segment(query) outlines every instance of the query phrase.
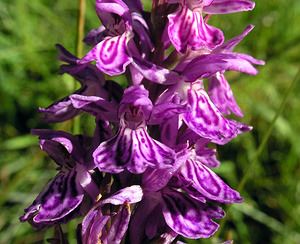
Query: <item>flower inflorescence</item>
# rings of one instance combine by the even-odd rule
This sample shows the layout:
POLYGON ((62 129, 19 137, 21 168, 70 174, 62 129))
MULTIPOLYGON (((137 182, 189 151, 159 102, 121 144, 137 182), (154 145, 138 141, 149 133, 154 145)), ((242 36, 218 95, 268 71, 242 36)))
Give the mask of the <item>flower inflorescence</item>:
POLYGON ((83 112, 95 117, 95 128, 93 136, 70 134, 66 132, 41 129, 32 130, 40 138, 40 147, 60 166, 57 175, 47 185, 28 208, 20 219, 29 222, 36 228, 45 228, 66 222, 78 216, 85 216, 79 227, 79 237, 81 243, 119 243, 123 241, 134 244, 152 242, 171 243, 181 236, 193 239, 210 237, 218 230, 218 225, 214 220, 225 216, 220 204, 238 203, 242 201, 240 194, 225 183, 212 169, 220 165, 213 144, 224 145, 240 134, 252 130, 249 126, 225 116, 232 114, 242 117, 243 113, 237 104, 225 75, 225 71, 236 71, 254 75, 258 72, 253 65, 264 65, 262 61, 245 54, 234 52, 234 47, 254 28, 251 24, 238 36, 225 42, 223 32, 207 23, 210 15, 252 10, 255 4, 249 0, 153 0, 151 13, 145 11, 140 0, 96 0, 96 11, 102 25, 88 33, 84 41, 93 47, 83 58, 76 57, 57 44, 60 60, 64 62, 60 71, 70 75, 80 82, 81 88, 46 108, 39 108, 45 120, 52 123, 69 120, 83 112), (105 77, 126 74, 127 83, 125 88, 105 77))

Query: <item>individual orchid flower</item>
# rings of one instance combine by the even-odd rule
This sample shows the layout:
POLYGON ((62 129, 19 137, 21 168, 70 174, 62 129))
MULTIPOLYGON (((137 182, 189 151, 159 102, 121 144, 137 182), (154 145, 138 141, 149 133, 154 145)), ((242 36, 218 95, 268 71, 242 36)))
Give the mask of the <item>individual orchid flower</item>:
POLYGON ((252 10, 254 7, 254 3, 249 0, 240 1, 230 0, 169 0, 169 3, 179 3, 178 10, 168 16, 169 21, 168 28, 168 32, 170 40, 178 52, 186 53, 187 48, 194 50, 204 49, 205 50, 212 50, 223 43, 224 39, 224 36, 221 30, 209 25, 206 23, 208 18, 203 18, 203 14, 221 14, 252 10))
MULTIPOLYGON (((96 0, 96 6, 97 12, 103 24, 108 32, 105 36, 106 37, 94 46, 78 63, 83 64, 95 61, 98 69, 109 75, 118 75, 124 73, 128 65, 131 64, 130 69, 132 73, 132 79, 135 85, 139 85, 144 77, 147 79, 160 84, 166 84, 175 83, 182 78, 177 73, 156 65, 149 61, 144 59, 142 54, 137 47, 137 45, 133 39, 135 31, 140 39, 139 39, 143 47, 145 42, 150 46, 152 45, 148 36, 147 30, 148 28, 146 23, 137 11, 131 12, 126 3, 120 0, 96 0)), ((94 31, 92 36, 96 35, 97 31, 94 31)), ((128 5, 132 4, 130 0, 128 5)), ((141 4, 136 4, 134 5, 138 6, 141 4)), ((93 38, 89 35, 89 39, 93 38)), ((139 9, 137 6, 135 9, 139 9)))
POLYGON ((190 89, 187 92, 187 102, 190 108, 188 112, 183 115, 183 119, 186 124, 190 128, 199 135, 204 138, 206 138, 217 144, 224 144, 234 138, 239 134, 249 131, 252 127, 248 126, 236 121, 225 118, 222 114, 210 99, 208 95, 202 86, 201 82, 197 82, 192 84, 190 89))
POLYGON ((97 43, 95 47, 84 57, 78 62, 82 64, 87 63, 96 60, 96 65, 98 69, 105 73, 109 75, 115 75, 122 74, 125 70, 126 66, 131 62, 131 58, 128 54, 127 48, 127 44, 133 36, 131 19, 130 12, 128 7, 123 1, 119 0, 113 0, 109 1, 103 0, 96 0, 96 9, 99 16, 107 32, 104 39, 97 43))
POLYGON ((175 161, 175 154, 172 149, 153 139, 148 134, 146 125, 147 121, 150 117, 152 111, 153 105, 151 101, 148 97, 148 91, 142 86, 133 86, 125 90, 124 95, 119 108, 120 127, 116 135, 111 139, 100 144, 93 154, 96 166, 103 172, 118 173, 126 169, 132 173, 139 174, 144 172, 147 167, 155 167, 159 168, 172 167, 175 161))
POLYGON ((179 2, 179 6, 177 11, 173 13, 168 16, 169 21, 168 28, 168 32, 170 40, 178 52, 185 53, 188 47, 193 50, 206 49, 211 50, 223 43, 224 37, 222 31, 214 27, 207 24, 202 15, 203 9, 206 6, 210 5, 213 0, 198 1, 192 0, 181 0, 175 2, 179 2))
POLYGON ((82 223, 82 244, 92 244, 102 242, 100 243, 108 244, 112 243, 117 244, 121 242, 127 230, 130 219, 131 212, 130 205, 141 201, 143 194, 141 187, 137 185, 133 185, 122 189, 109 197, 99 201, 89 212, 85 217, 82 223), (108 207, 110 206, 120 206, 115 210, 111 211, 108 207), (105 228, 105 225, 111 220, 110 229, 105 228))
POLYGON ((25 214, 21 217, 21 221, 29 221, 34 226, 41 228, 44 226, 62 222, 69 218, 73 218, 74 214, 78 214, 80 205, 85 197, 89 197, 93 199, 98 193, 98 189, 93 181, 85 160, 86 154, 82 143, 78 137, 74 137, 67 133, 61 131, 41 130, 33 130, 33 134, 38 135, 40 139, 40 146, 56 163, 59 167, 59 171, 53 180, 51 180, 34 201, 31 206, 25 209, 25 214))
POLYGON ((205 155, 198 156, 193 148, 189 153, 190 153, 189 157, 185 163, 182 166, 177 174, 184 189, 192 195, 196 191, 199 193, 198 196, 200 195, 206 199, 211 201, 215 201, 221 203, 238 203, 242 201, 240 194, 236 191, 232 189, 219 177, 208 167, 201 161, 205 155), (194 190, 191 193, 190 190, 194 190))
MULTIPOLYGON (((71 75, 80 82, 81 88, 73 93, 77 96, 90 96, 97 95, 107 102, 105 106, 102 106, 104 113, 105 111, 104 107, 108 105, 108 101, 113 104, 118 100, 122 93, 122 88, 116 83, 112 81, 105 81, 103 74, 98 71, 94 65, 88 64, 77 64, 78 58, 74 56, 61 46, 57 45, 59 53, 60 60, 67 63, 61 66, 60 73, 67 73, 71 75)), ((80 110, 76 109, 73 105, 71 100, 71 96, 67 96, 52 104, 46 108, 40 108, 39 110, 43 115, 44 120, 48 122, 61 122, 72 118, 79 114, 80 110)))
POLYGON ((210 237, 218 228, 218 224, 211 220, 221 218, 225 215, 220 208, 206 205, 204 196, 197 198, 188 194, 184 189, 180 189, 179 183, 174 185, 172 180, 180 169, 185 164, 187 157, 187 150, 183 150, 178 155, 179 161, 172 169, 148 169, 143 176, 142 184, 144 191, 144 196, 142 201, 139 205, 131 222, 130 236, 132 243, 143 243, 148 240, 163 240, 164 236, 168 236, 172 240, 178 235, 193 239, 210 237))
POLYGON ((177 161, 173 168, 167 169, 153 169, 149 168, 143 175, 142 184, 144 191, 144 197, 137 209, 131 224, 131 239, 132 243, 142 243, 147 240, 162 239, 165 233, 174 232, 172 236, 175 238, 178 235, 193 239, 211 237, 217 230, 219 225, 211 219, 218 219, 224 217, 224 213, 221 208, 207 204, 207 201, 218 203, 226 203, 241 202, 242 198, 240 197, 239 193, 232 189, 222 180, 206 166, 201 162, 206 154, 196 154, 196 150, 191 148, 178 151, 177 161))
POLYGON ((240 134, 249 131, 252 127, 230 119, 225 118, 223 115, 213 103, 204 88, 202 80, 199 80, 193 83, 180 83, 167 89, 159 98, 159 102, 164 102, 169 101, 175 92, 181 99, 181 104, 185 104, 188 108, 180 116, 186 125, 199 136, 207 139, 214 143, 222 145, 225 144, 240 134))
POLYGON ((134 216, 133 216, 130 227, 130 237, 131 243, 144 243, 162 236, 166 233, 174 232, 172 236, 180 235, 190 239, 207 238, 213 235, 218 230, 218 224, 211 219, 219 219, 224 217, 224 213, 220 208, 209 206, 189 196, 183 192, 168 187, 163 189, 163 191, 157 193, 147 194, 139 205, 134 216))

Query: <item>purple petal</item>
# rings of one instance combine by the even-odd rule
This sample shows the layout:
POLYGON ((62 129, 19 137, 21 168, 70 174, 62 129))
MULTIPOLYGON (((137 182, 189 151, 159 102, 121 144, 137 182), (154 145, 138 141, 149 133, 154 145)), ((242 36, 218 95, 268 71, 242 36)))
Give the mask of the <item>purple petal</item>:
POLYGON ((70 100, 72 101, 72 105, 77 109, 79 109, 89 113, 93 115, 98 118, 101 118, 102 120, 117 121, 117 110, 115 105, 111 103, 106 101, 102 98, 97 96, 86 96, 74 94, 70 96, 70 100))
MULTIPOLYGON (((149 55, 154 49, 154 47, 150 38, 149 29, 149 28, 146 22, 141 14, 136 12, 133 12, 132 14, 133 28, 138 37, 138 43, 139 49, 143 55, 149 55)), ((128 1, 131 2, 133 1, 128 1)))
POLYGON ((243 32, 239 35, 231 39, 215 49, 214 52, 216 53, 225 51, 228 52, 234 51, 232 50, 253 30, 254 26, 252 25, 248 25, 243 32))
POLYGON ((121 115, 129 110, 133 107, 140 109, 145 119, 149 119, 149 117, 153 107, 153 105, 150 99, 149 98, 149 93, 147 89, 142 85, 138 85, 140 86, 132 86, 128 88, 124 91, 123 97, 120 103, 119 114, 121 115))
POLYGON ((110 218, 110 216, 108 216, 102 215, 101 211, 95 208, 89 211, 89 212, 83 220, 82 225, 82 240, 83 244, 93 244, 98 243, 102 240, 101 236, 104 228, 106 224, 110 218))
POLYGON ((46 108, 39 108, 39 112, 43 114, 43 118, 46 122, 51 123, 60 122, 68 120, 74 117, 79 114, 80 111, 76 110, 73 106, 71 101, 70 101, 69 97, 66 97, 52 104, 46 108))
MULTIPOLYGON (((162 208, 161 204, 158 204, 153 210, 146 218, 145 233, 147 237, 147 239, 153 239, 155 240, 154 243, 162 243, 164 242, 159 242, 159 240, 157 240, 157 237, 161 234, 162 230, 170 229, 166 226, 166 223, 162 214, 162 208)), ((151 202, 151 199, 147 199, 150 200, 151 202)))
POLYGON ((191 88, 188 92, 188 103, 190 106, 190 111, 184 114, 183 118, 188 127, 202 137, 209 139, 213 142, 221 145, 226 143, 237 136, 237 135, 250 130, 252 128, 248 126, 233 120, 226 119, 216 107, 209 98, 205 90, 200 88, 196 90, 191 88))
POLYGON ((255 4, 253 1, 247 0, 214 0, 209 6, 205 6, 203 9, 204 12, 208 14, 225 14, 239 12, 244 11, 248 11, 252 10, 255 6, 255 4))
POLYGON ((56 131, 48 129, 34 129, 30 132, 34 135, 38 135, 40 140, 41 140, 41 147, 43 150, 43 141, 46 140, 52 140, 61 144, 70 154, 75 153, 76 150, 80 150, 78 149, 81 148, 80 143, 76 137, 66 132, 62 131, 56 131))
POLYGON ((62 74, 67 73, 71 75, 76 79, 80 81, 80 82, 83 88, 84 87, 82 92, 86 94, 90 92, 95 92, 92 94, 97 94, 102 86, 104 85, 105 80, 103 75, 94 65, 86 64, 78 64, 79 59, 66 50, 63 46, 62 46, 58 44, 56 46, 58 50, 59 54, 59 59, 62 61, 68 63, 64 65, 61 65, 60 69, 60 73, 62 74), (89 88, 93 87, 93 89, 89 89, 89 88))
POLYGON ((194 0, 180 0, 181 4, 182 3, 190 9, 193 10, 197 11, 201 11, 203 8, 204 7, 209 5, 215 0, 199 0, 201 1, 197 0, 196 1, 194 0))
POLYGON ((252 64, 262 64, 263 61, 257 60, 248 55, 244 55, 235 53, 220 53, 216 54, 212 53, 214 54, 204 55, 200 56, 192 60, 186 67, 183 71, 183 75, 186 77, 186 81, 194 81, 200 78, 206 78, 216 74, 218 72, 230 70, 234 71, 243 72, 252 75, 256 75, 258 72, 252 64))
MULTIPOLYGON (((168 231, 160 235, 160 237, 158 241, 160 242, 158 243, 165 244, 169 244, 174 243, 174 241, 178 235, 177 233, 170 229, 168 231)), ((177 241, 176 244, 185 244, 185 243, 177 241)))
POLYGON ((216 232, 218 228, 218 224, 217 224, 210 219, 212 218, 211 213, 206 212, 209 210, 214 211, 208 207, 190 198, 182 193, 170 189, 167 193, 163 194, 164 203, 163 212, 164 217, 167 224, 172 229, 177 233, 185 237, 193 239, 204 238, 208 238, 216 232))
POLYGON ((177 153, 176 158, 175 164, 171 168, 165 169, 150 169, 148 168, 143 175, 142 182, 143 189, 153 192, 158 191, 165 187, 173 176, 178 170, 186 161, 189 155, 186 150, 184 147, 184 149, 177 153))
POLYGON ((208 93, 212 101, 216 106, 219 110, 219 111, 225 115, 230 115, 232 111, 236 116, 243 117, 243 114, 241 110, 237 104, 230 86, 227 81, 224 75, 220 73, 215 74, 217 75, 211 77, 209 80, 209 84, 208 93))
POLYGON ((124 0, 124 1, 128 6, 128 7, 131 11, 138 12, 142 12, 143 10, 143 6, 141 1, 139 0, 124 0))
POLYGON ((140 71, 139 73, 139 70, 135 68, 135 66, 134 65, 130 65, 129 68, 130 69, 131 77, 133 85, 140 85, 142 82, 144 78, 144 77, 140 71))
POLYGON ((58 44, 55 45, 58 52, 59 58, 58 56, 59 60, 60 60, 67 63, 72 64, 76 64, 76 63, 78 59, 78 58, 65 49, 62 45, 58 44))
POLYGON ((86 36, 84 39, 84 42, 89 45, 94 46, 96 45, 103 40, 108 33, 107 28, 106 30, 104 26, 100 26, 100 27, 96 29, 92 29, 86 36))
POLYGON ((124 15, 125 13, 129 11, 128 7, 123 1, 119 0, 96 0, 96 8, 100 13, 100 14, 104 12, 112 13, 116 14, 120 16, 124 15))
POLYGON ((216 149, 207 147, 207 145, 209 142, 209 140, 202 138, 203 139, 198 139, 196 143, 195 148, 198 160, 205 165, 211 168, 216 167, 217 167, 221 164, 220 163, 217 158, 216 155, 217 154, 216 149))
POLYGON ((94 149, 102 142, 107 140, 113 136, 112 129, 110 126, 110 123, 107 121, 100 120, 96 120, 96 126, 93 137, 93 149, 94 149))
POLYGON ((177 144, 177 137, 179 125, 179 116, 177 115, 161 123, 160 128, 161 133, 160 134, 160 138, 161 142, 168 146, 172 148, 177 144))
POLYGON ((189 197, 196 200, 198 202, 202 203, 206 203, 207 201, 207 199, 189 183, 186 182, 186 180, 182 180, 177 177, 177 181, 181 181, 179 182, 183 185, 180 188, 186 192, 189 197), (187 184, 189 185, 186 185, 187 184))
POLYGON ((145 78, 153 82, 160 84, 168 85, 176 83, 183 80, 183 76, 182 78, 178 73, 156 65, 155 64, 140 58, 136 57, 134 57, 132 64, 145 78))
POLYGON ((50 140, 40 140, 40 146, 43 151, 47 152, 47 153, 58 165, 63 166, 65 161, 67 161, 69 158, 69 153, 63 145, 58 142, 50 140))
POLYGON ((220 178, 212 171, 207 167, 200 162, 191 158, 185 162, 187 163, 181 168, 180 174, 181 180, 186 182, 187 185, 190 185, 205 197, 211 200, 217 201, 223 203, 228 203, 241 202, 242 198, 238 192, 232 189, 220 178))
POLYGON ((152 112, 151 117, 151 121, 150 119, 149 124, 159 124, 175 116, 183 113, 187 111, 187 109, 185 105, 168 102, 169 103, 163 103, 155 105, 152 112))
POLYGON ((106 239, 107 239, 107 243, 112 243, 117 244, 121 243, 122 240, 128 228, 128 226, 130 219, 130 214, 131 216, 129 205, 124 205, 123 207, 122 205, 118 212, 113 218, 113 220, 108 232, 106 239))
POLYGON ((77 174, 76 170, 70 170, 67 174, 59 173, 46 187, 38 196, 31 206, 25 210, 25 214, 21 217, 21 221, 26 221, 32 219, 34 224, 45 223, 57 221, 61 220, 76 209, 82 201, 83 197, 83 190, 77 181, 77 174))
POLYGON ((185 52, 189 46, 193 50, 197 50, 203 48, 213 49, 223 43, 224 37, 222 31, 216 28, 206 24, 200 12, 193 11, 186 7, 182 7, 177 11, 173 14, 168 15, 169 22, 168 29, 169 36, 170 40, 178 52, 185 52))
POLYGON ((81 64, 88 63, 92 61, 96 61, 96 65, 98 69, 111 76, 118 75, 124 73, 127 65, 132 62, 131 58, 127 55, 126 44, 131 34, 128 32, 124 32, 121 36, 109 37, 98 44, 84 57, 77 63, 81 64))
POLYGON ((147 239, 146 232, 145 234, 147 228, 148 235, 150 231, 152 233, 151 229, 156 229, 159 224, 162 215, 161 211, 162 210, 158 211, 160 207, 160 201, 159 196, 157 200, 157 198, 150 195, 145 195, 142 201, 138 205, 133 216, 132 215, 132 219, 130 222, 130 226, 129 230, 130 234, 130 243, 143 243, 146 237, 147 239), (153 223, 149 223, 149 219, 151 215, 152 219, 156 219, 157 220, 153 223))
POLYGON ((34 129, 30 132, 34 135, 38 135, 41 142, 40 144, 42 149, 43 149, 43 144, 44 140, 52 140, 61 144, 67 151, 67 152, 71 154, 73 151, 74 153, 74 148, 80 148, 80 146, 78 140, 73 136, 63 131, 56 131, 48 129, 34 129))
POLYGON ((158 168, 164 168, 171 167, 175 161, 175 154, 173 150, 161 143, 151 138, 146 131, 146 128, 138 128, 134 130, 125 127, 120 129, 116 136, 109 140, 100 144, 93 154, 95 163, 99 169, 104 172, 117 173, 122 172, 125 168, 132 173, 137 174, 143 173, 148 166, 158 168))
POLYGON ((115 16, 113 15, 117 15, 124 19, 128 21, 130 18, 129 8, 128 7, 123 1, 119 0, 96 0, 96 12, 104 26, 108 27, 109 29, 112 24, 115 24, 115 16))
POLYGON ((113 195, 106 199, 101 201, 101 205, 107 204, 120 205, 125 204, 129 204, 136 203, 142 200, 143 194, 142 188, 138 185, 134 185, 129 187, 124 188, 113 194, 113 195))

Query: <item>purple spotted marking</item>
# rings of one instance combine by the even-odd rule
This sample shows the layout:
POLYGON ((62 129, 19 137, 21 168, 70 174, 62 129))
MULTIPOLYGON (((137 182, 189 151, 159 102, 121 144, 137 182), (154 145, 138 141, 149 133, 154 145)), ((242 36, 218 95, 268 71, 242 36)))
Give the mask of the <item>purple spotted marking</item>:
POLYGON ((168 32, 170 40, 178 52, 186 52, 188 47, 194 50, 197 50, 201 48, 213 49, 223 43, 224 37, 222 31, 205 23, 203 18, 201 12, 191 10, 185 6, 181 6, 175 13, 168 15, 169 23, 168 28, 168 32))
POLYGON ((204 204, 197 201, 189 197, 183 193, 178 192, 174 190, 168 190, 168 192, 164 192, 163 197, 163 214, 167 225, 177 233, 185 237, 194 239, 201 238, 208 238, 214 234, 218 230, 218 225, 211 218, 221 217, 220 213, 219 215, 220 210, 206 206, 204 204))
POLYGON ((151 138, 147 133, 146 128, 138 128, 134 130, 126 127, 120 129, 116 136, 111 139, 100 144, 93 154, 95 163, 101 171, 113 173, 118 173, 126 169, 132 173, 138 174, 142 173, 149 167, 165 168, 170 167, 175 163, 175 152, 171 149, 163 144, 151 138))
POLYGON ((84 196, 82 187, 78 184, 77 173, 75 169, 67 173, 59 173, 44 189, 38 196, 32 204, 32 205, 25 209, 25 214, 21 217, 21 221, 26 221, 32 218, 34 223, 38 224, 43 223, 52 222, 60 220, 76 209, 82 201, 84 196))
POLYGON ((219 111, 225 115, 229 115, 233 112, 236 116, 243 117, 243 114, 241 110, 237 104, 230 86, 227 81, 223 73, 218 73, 214 76, 212 76, 209 80, 209 84, 208 93, 212 101, 216 106, 219 110, 219 111))
POLYGON ((192 89, 188 89, 188 103, 190 107, 190 111, 184 114, 183 118, 185 122, 188 126, 190 128, 199 135, 205 138, 209 139, 213 142, 219 144, 224 144, 237 136, 237 135, 242 133, 251 129, 252 128, 243 124, 232 120, 226 119, 213 103, 208 96, 204 89, 201 88, 196 90, 192 89))
POLYGON ((205 197, 211 200, 217 201, 223 203, 234 203, 242 201, 240 194, 236 191, 232 189, 219 177, 210 169, 195 158, 189 158, 186 163, 181 169, 180 174, 180 179, 188 185, 189 185, 205 197))
POLYGON ((93 61, 96 61, 96 65, 98 69, 107 74, 112 76, 117 75, 124 73, 127 65, 132 62, 132 60, 127 53, 127 42, 130 38, 129 32, 125 32, 121 35, 113 37, 109 37, 99 43, 84 57, 77 62, 81 64, 86 63, 93 61))

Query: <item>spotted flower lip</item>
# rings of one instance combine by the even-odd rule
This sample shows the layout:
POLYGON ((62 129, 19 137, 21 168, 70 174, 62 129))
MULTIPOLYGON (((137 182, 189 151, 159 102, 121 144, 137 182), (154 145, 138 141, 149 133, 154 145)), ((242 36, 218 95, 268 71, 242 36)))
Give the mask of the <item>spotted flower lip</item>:
POLYGON ((201 13, 212 14, 225 14, 243 11, 248 11, 254 9, 255 3, 249 0, 238 1, 232 0, 209 0, 205 1, 183 0, 178 1, 168 1, 174 3, 179 2, 179 8, 176 12, 171 14, 168 16, 169 22, 168 29, 168 33, 170 40, 178 52, 186 52, 187 48, 191 48, 192 50, 205 49, 213 50, 214 49, 222 44, 224 40, 224 36, 221 30, 218 29, 207 24, 205 18, 204 20, 201 13))
POLYGON ((41 148, 49 154, 54 160, 60 168, 58 173, 53 180, 51 180, 33 202, 32 205, 25 209, 25 214, 19 219, 22 221, 31 221, 33 225, 39 228, 49 225, 62 222, 67 218, 72 218, 72 216, 78 212, 78 207, 82 202, 85 195, 92 197, 95 197, 98 191, 96 188, 88 171, 83 165, 83 152, 78 138, 74 137, 67 133, 60 131, 55 132, 47 130, 33 130, 33 134, 39 135, 41 148))
POLYGON ((230 119, 226 119, 212 102, 207 94, 203 88, 199 87, 196 82, 188 91, 188 96, 187 100, 191 110, 183 115, 183 119, 189 128, 202 137, 206 138, 210 140, 215 143, 223 145, 234 138, 239 134, 251 130, 251 127, 230 119))
POLYGON ((209 200, 216 201, 222 203, 237 203, 242 202, 242 198, 238 192, 232 189, 220 178, 210 169, 200 161, 202 159, 198 157, 192 151, 192 155, 181 168, 179 173, 179 177, 181 177, 181 181, 184 182, 183 184, 187 185, 200 193, 204 197, 209 200))
POLYGON ((116 135, 111 139, 100 144, 93 154, 94 159, 97 166, 101 171, 113 173, 121 173, 125 168, 132 173, 139 174, 144 172, 147 167, 156 167, 160 168, 171 167, 175 161, 175 152, 170 148, 150 137, 147 131, 146 124, 146 120, 148 120, 153 107, 151 101, 148 97, 148 91, 142 86, 133 86, 125 91, 122 101, 120 103, 119 115, 121 119, 120 122, 120 128, 116 135))
POLYGON ((202 7, 208 5, 213 1, 200 1, 200 5, 197 1, 186 0, 188 1, 180 1, 180 6, 178 10, 174 13, 169 15, 168 18, 169 19, 168 32, 170 40, 178 52, 186 52, 188 47, 194 50, 197 50, 203 48, 207 48, 211 50, 223 43, 224 37, 222 31, 216 28, 211 26, 206 23, 202 16, 202 7))

